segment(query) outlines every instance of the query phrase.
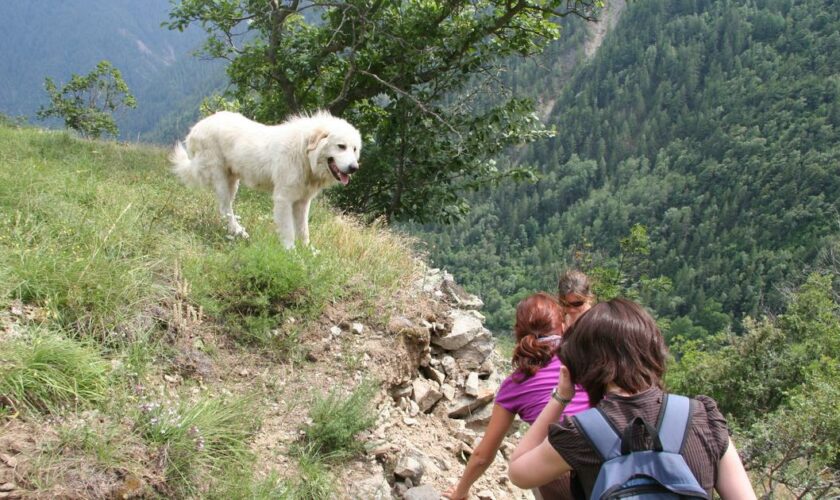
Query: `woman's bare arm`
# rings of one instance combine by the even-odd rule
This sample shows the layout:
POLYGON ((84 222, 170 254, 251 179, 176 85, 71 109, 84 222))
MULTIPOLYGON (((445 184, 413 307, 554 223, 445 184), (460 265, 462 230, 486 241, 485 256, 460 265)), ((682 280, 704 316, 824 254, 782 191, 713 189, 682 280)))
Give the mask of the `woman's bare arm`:
POLYGON ((718 479, 715 488, 723 500, 733 499, 740 500, 747 500, 756 499, 756 495, 753 489, 748 476, 732 441, 730 440, 727 450, 718 465, 718 479))

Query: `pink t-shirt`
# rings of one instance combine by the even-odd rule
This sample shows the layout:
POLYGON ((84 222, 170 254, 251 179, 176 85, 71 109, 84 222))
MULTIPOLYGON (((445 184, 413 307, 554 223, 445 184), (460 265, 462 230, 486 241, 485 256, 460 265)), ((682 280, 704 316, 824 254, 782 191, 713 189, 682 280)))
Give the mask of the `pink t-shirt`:
MULTIPOLYGON (((535 421, 548 401, 557 382, 562 363, 555 355, 548 364, 536 372, 533 376, 523 380, 524 376, 520 373, 516 372, 507 377, 502 383, 496 396, 495 403, 520 417, 524 421, 531 424, 535 421)), ((576 385, 575 394, 571 402, 564 408, 563 415, 573 415, 590 408, 588 396, 585 391, 580 385, 576 385)))

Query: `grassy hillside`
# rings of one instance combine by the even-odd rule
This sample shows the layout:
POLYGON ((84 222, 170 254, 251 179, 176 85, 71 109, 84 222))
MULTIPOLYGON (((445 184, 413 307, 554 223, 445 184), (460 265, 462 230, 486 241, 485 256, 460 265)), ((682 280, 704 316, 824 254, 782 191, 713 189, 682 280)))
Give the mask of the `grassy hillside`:
POLYGON ((247 242, 226 240, 212 194, 185 189, 167 172, 164 149, 79 140, 65 133, 0 126, 0 484, 9 481, 27 495, 101 497, 128 495, 207 498, 329 498, 344 457, 352 456, 357 446, 352 436, 372 424, 368 409, 377 381, 363 370, 359 352, 343 348, 349 340, 335 340, 329 358, 312 352, 327 326, 348 317, 376 328, 396 309, 411 310, 403 301, 402 285, 415 279, 419 266, 409 250, 408 242, 378 228, 361 226, 317 206, 312 219, 314 252, 307 249, 284 251, 273 233, 268 195, 243 191, 238 209, 253 238, 247 242), (276 451, 278 441, 266 429, 292 436, 295 444, 276 451), (254 439, 269 439, 277 456, 266 458, 254 439), (327 420, 342 427, 339 435, 323 427, 327 420))

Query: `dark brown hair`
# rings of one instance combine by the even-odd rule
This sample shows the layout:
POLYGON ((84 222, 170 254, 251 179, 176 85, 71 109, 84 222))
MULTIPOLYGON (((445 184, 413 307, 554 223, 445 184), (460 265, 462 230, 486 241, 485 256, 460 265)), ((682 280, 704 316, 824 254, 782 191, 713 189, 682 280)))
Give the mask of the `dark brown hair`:
POLYGON ((512 363, 514 370, 522 374, 527 378, 549 363, 557 347, 557 343, 539 341, 539 338, 552 335, 561 335, 563 331, 563 315, 562 310, 555 298, 545 292, 540 292, 527 297, 518 303, 516 310, 516 322, 514 328, 515 339, 517 343, 513 352, 512 363))
POLYGON ((580 317, 576 323, 566 332, 560 354, 561 360, 568 368, 573 382, 582 385, 588 394, 592 404, 597 404, 603 397, 608 383, 614 383, 626 392, 637 393, 653 386, 662 387, 662 377, 664 373, 667 351, 663 338, 654 320, 640 305, 625 299, 617 298, 594 306, 580 317))

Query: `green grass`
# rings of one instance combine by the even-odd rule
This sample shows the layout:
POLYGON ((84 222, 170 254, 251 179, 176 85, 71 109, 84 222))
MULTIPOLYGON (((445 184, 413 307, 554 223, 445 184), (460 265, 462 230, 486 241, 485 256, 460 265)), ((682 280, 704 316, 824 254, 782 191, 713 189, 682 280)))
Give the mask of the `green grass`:
POLYGON ((108 394, 108 375, 110 366, 95 349, 52 332, 36 330, 18 339, 0 341, 0 393, 18 411, 24 410, 45 413, 58 413, 68 409, 87 408, 104 400, 108 394))
POLYGON ((334 498, 334 478, 325 465, 319 452, 308 447, 298 451, 297 458, 297 469, 298 475, 296 479, 284 481, 279 489, 281 498, 291 500, 326 500, 334 498))
POLYGON ((247 397, 228 399, 204 397, 194 402, 183 400, 175 402, 163 401, 146 401, 138 406, 135 417, 141 436, 150 444, 157 445, 164 455, 168 483, 180 497, 200 494, 205 487, 222 487, 232 475, 239 479, 237 471, 251 468, 254 458, 248 444, 259 423, 259 416, 253 400, 247 397))
POLYGON ((228 241, 211 193, 182 187, 167 170, 166 151, 155 148, 78 140, 65 133, 0 127, 0 227, 0 259, 6 271, 0 274, 0 294, 46 308, 54 322, 81 335, 91 335, 112 346, 132 340, 131 322, 173 292, 172 276, 182 264, 194 292, 190 297, 242 338, 261 340, 286 315, 315 318, 328 301, 354 296, 367 300, 393 296, 417 271, 407 241, 377 227, 364 227, 349 218, 335 216, 316 203, 311 221, 315 253, 303 249, 287 252, 277 240, 271 216, 270 195, 242 189, 236 207, 253 238, 247 241, 228 241))
MULTIPOLYGON (((0 304, 5 312, 16 299, 33 315, 11 318, 22 337, 0 336, 0 425, 9 418, 39 419, 44 413, 70 419, 92 409, 101 412, 112 426, 103 429, 58 427, 58 443, 40 456, 49 471, 62 471, 64 455, 71 451, 109 470, 143 467, 143 458, 125 456, 118 448, 132 446, 156 452, 145 459, 165 461, 165 484, 156 486, 165 496, 235 498, 330 498, 334 479, 322 461, 357 452, 353 437, 373 423, 365 412, 375 387, 368 384, 345 399, 334 393, 317 400, 304 445, 309 448, 296 454, 301 480, 255 479, 250 441, 260 421, 251 398, 217 396, 208 385, 199 396, 185 391, 176 395, 161 386, 161 375, 178 371, 170 364, 178 336, 190 336, 170 316, 174 307, 189 306, 202 312, 201 327, 212 335, 233 338, 246 350, 255 344, 281 361, 300 362, 308 349, 299 341, 332 301, 345 301, 368 315, 358 319, 371 325, 381 320, 385 308, 398 306, 402 288, 416 278, 419 269, 410 249, 412 242, 379 226, 365 226, 347 216, 336 216, 326 206, 315 203, 310 224, 314 251, 301 248, 285 251, 275 234, 270 195, 242 189, 236 207, 252 239, 228 240, 212 193, 183 187, 168 171, 165 149, 78 139, 67 133, 17 127, 0 119, 0 304), (155 400, 138 400, 133 388, 158 385, 155 400)), ((221 339, 210 350, 227 344, 221 339)))

